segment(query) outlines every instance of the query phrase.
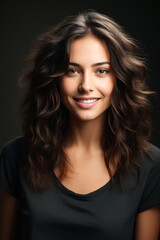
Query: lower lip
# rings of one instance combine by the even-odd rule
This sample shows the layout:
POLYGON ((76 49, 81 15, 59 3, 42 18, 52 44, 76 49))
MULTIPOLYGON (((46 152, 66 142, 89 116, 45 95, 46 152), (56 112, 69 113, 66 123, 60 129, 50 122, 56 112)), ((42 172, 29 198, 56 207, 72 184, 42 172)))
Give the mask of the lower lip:
POLYGON ((88 109, 94 107, 100 99, 98 99, 94 102, 90 103, 83 103, 75 100, 76 104, 80 107, 84 109, 88 109))

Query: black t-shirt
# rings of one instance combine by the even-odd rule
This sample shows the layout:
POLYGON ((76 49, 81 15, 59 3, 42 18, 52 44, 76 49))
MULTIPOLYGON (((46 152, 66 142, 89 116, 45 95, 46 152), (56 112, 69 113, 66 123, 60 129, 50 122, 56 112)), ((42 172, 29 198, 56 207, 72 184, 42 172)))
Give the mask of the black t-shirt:
MULTIPOLYGON (((55 185, 44 191, 35 191, 29 187, 23 176, 21 168, 23 145, 23 137, 18 137, 6 144, 2 151, 0 161, 0 187, 7 192, 20 200, 20 217, 19 240, 63 240, 67 239, 86 240, 94 239, 103 240, 132 240, 134 235, 134 229, 135 219, 137 214, 160 203, 160 149, 153 145, 151 145, 150 153, 152 157, 152 161, 147 155, 142 160, 142 167, 140 175, 140 180, 136 188, 132 188, 135 184, 135 175, 133 174, 124 176, 124 180, 126 187, 124 190, 118 185, 111 189, 111 180, 99 189, 87 194, 78 194, 68 189, 60 183, 60 189, 55 185)), ((53 172, 53 177, 57 177, 53 172)), ((115 173, 114 178, 117 178, 115 173)))

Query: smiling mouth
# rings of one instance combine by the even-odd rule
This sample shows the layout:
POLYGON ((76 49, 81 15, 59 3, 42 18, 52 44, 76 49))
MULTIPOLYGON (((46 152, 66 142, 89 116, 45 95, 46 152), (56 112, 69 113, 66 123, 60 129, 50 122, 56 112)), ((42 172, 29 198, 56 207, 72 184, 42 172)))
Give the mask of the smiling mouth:
POLYGON ((100 99, 101 98, 87 99, 80 99, 74 98, 74 100, 78 101, 76 102, 86 103, 84 104, 93 103, 100 99))

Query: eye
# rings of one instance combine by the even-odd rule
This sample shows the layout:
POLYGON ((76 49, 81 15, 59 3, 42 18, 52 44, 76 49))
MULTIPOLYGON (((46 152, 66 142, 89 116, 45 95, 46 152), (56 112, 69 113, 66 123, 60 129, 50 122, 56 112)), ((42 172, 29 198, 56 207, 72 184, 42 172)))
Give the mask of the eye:
POLYGON ((109 72, 107 69, 101 68, 102 69, 98 69, 97 72, 98 74, 103 75, 104 75, 109 72))
POLYGON ((66 74, 69 75, 74 75, 78 73, 79 71, 78 70, 73 68, 69 68, 68 70, 67 68, 66 74))

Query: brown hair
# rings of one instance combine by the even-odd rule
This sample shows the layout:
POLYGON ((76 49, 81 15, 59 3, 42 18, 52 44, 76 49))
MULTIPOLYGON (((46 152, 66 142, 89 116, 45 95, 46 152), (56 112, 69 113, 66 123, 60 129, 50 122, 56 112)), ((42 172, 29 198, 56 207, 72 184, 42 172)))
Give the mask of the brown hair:
POLYGON ((139 166, 138 155, 149 152, 149 144, 148 140, 151 126, 150 119, 150 110, 151 106, 147 96, 152 93, 146 88, 147 68, 145 62, 140 56, 140 50, 134 40, 126 34, 122 27, 109 17, 92 10, 88 10, 73 16, 66 17, 62 22, 37 38, 36 45, 26 62, 33 62, 33 67, 20 77, 20 81, 27 83, 27 91, 22 106, 22 125, 26 149, 27 147, 27 156, 24 163, 24 171, 28 181, 35 189, 42 189, 47 188, 52 181, 53 171, 57 165, 60 169, 59 181, 67 174, 67 164, 70 164, 69 159, 63 149, 63 135, 67 127, 68 115, 68 111, 62 103, 60 98, 58 84, 60 77, 65 73, 69 60, 69 50, 71 42, 75 39, 80 38, 90 33, 96 36, 105 42, 110 53, 110 58, 111 66, 116 77, 116 82, 114 87, 111 101, 111 105, 106 112, 106 125, 102 141, 102 148, 107 169, 113 182, 113 178, 109 164, 111 160, 114 165, 115 157, 118 158, 117 171, 118 180, 122 186, 122 180, 124 173, 133 170, 139 175, 139 166))

